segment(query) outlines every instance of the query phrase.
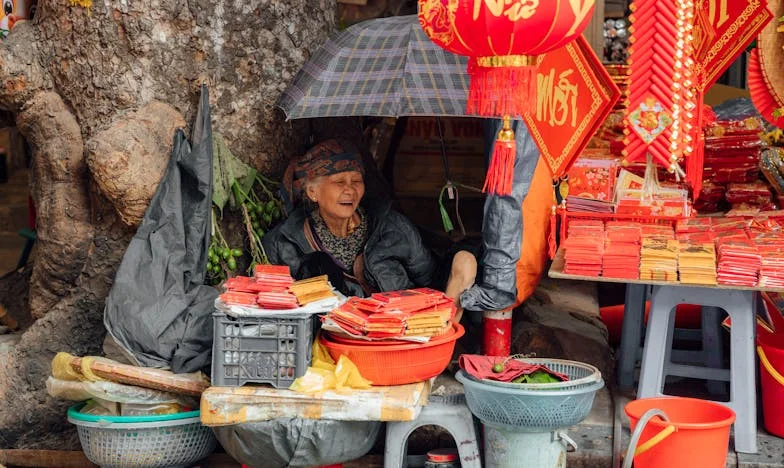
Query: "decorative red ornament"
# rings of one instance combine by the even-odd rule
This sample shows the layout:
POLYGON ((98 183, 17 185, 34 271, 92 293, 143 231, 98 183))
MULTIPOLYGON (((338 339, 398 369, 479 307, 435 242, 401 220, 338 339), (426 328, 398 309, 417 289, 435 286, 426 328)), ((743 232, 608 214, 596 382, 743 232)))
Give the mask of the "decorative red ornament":
MULTIPOLYGON (((488 117, 520 118, 535 107, 537 84, 536 75, 538 56, 562 46, 577 38, 588 24, 594 8, 594 0, 419 0, 419 20, 423 29, 433 42, 450 52, 470 57, 468 72, 471 78, 467 106, 467 113, 488 117)), ((498 138, 484 191, 501 195, 511 194, 514 156, 508 158, 509 140, 498 138)), ((502 129, 507 138, 511 129, 502 129)))

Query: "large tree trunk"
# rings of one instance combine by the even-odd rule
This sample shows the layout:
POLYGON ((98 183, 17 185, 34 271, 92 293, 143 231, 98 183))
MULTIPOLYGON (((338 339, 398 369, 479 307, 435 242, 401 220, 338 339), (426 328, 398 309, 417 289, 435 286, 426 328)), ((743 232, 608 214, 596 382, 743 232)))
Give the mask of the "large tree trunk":
POLYGON ((214 129, 223 135, 233 153, 259 169, 274 170, 276 164, 302 149, 303 131, 283 121, 273 104, 315 47, 324 42, 334 25, 334 0, 251 0, 239 2, 195 0, 112 0, 94 3, 90 11, 62 1, 40 0, 35 21, 18 24, 4 42, 0 42, 0 108, 13 112, 33 151, 33 194, 38 210, 38 245, 31 278, 30 309, 37 321, 26 331, 18 345, 0 361, 0 448, 76 448, 77 442, 64 417, 65 404, 48 398, 43 387, 51 359, 58 350, 81 355, 99 353, 104 334, 102 312, 118 263, 162 174, 171 144, 171 128, 194 119, 200 83, 209 84, 214 129))

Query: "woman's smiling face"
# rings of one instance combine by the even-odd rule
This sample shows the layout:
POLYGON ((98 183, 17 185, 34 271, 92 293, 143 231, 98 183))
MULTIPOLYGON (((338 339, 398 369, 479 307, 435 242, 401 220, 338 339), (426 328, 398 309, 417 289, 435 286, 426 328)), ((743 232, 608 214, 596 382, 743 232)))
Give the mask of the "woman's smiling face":
POLYGON ((307 187, 307 194, 309 198, 318 204, 320 214, 325 218, 340 219, 350 219, 355 212, 365 192, 364 180, 361 172, 355 171, 348 171, 322 177, 307 187))

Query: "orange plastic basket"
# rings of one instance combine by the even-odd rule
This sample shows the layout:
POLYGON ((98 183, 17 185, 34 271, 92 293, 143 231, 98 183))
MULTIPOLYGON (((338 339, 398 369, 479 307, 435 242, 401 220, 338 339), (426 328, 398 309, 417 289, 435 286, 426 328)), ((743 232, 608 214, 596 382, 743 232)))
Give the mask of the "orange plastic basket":
POLYGON ((373 385, 385 386, 390 385, 399 385, 423 381, 439 375, 448 365, 452 356, 457 339, 463 336, 465 332, 463 327, 459 324, 454 324, 453 331, 431 339, 429 342, 382 346, 374 346, 339 343, 332 341, 323 334, 320 338, 332 357, 337 361, 341 355, 345 355, 355 364, 363 377, 371 381, 373 385))

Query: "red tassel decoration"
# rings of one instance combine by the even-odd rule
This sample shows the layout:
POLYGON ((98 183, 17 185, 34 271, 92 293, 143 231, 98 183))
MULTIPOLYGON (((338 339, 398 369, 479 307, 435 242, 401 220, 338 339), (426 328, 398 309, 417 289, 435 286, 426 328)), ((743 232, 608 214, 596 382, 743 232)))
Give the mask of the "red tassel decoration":
MULTIPOLYGON (((686 159, 686 181, 692 188, 692 200, 697 200, 701 191, 703 179, 704 165, 704 138, 703 129, 706 118, 711 119, 710 115, 703 111, 698 111, 692 131, 692 151, 686 159)), ((696 109, 702 109, 704 102, 704 93, 699 91, 697 99, 697 105, 696 109)))
POLYGON ((553 205, 551 210, 549 227, 548 240, 548 250, 549 256, 551 260, 555 258, 557 252, 556 235, 556 207, 557 206, 553 205))
POLYGON ((535 108, 537 91, 537 56, 514 55, 514 56, 479 57, 469 62, 468 72, 471 77, 466 108, 468 114, 486 116, 513 116, 520 117, 535 108))
POLYGON ((516 149, 515 136, 511 126, 511 117, 505 116, 503 120, 503 127, 499 132, 498 136, 495 143, 490 165, 487 171, 483 192, 495 195, 506 196, 512 194, 512 189, 514 174, 514 166, 516 155, 516 149))

